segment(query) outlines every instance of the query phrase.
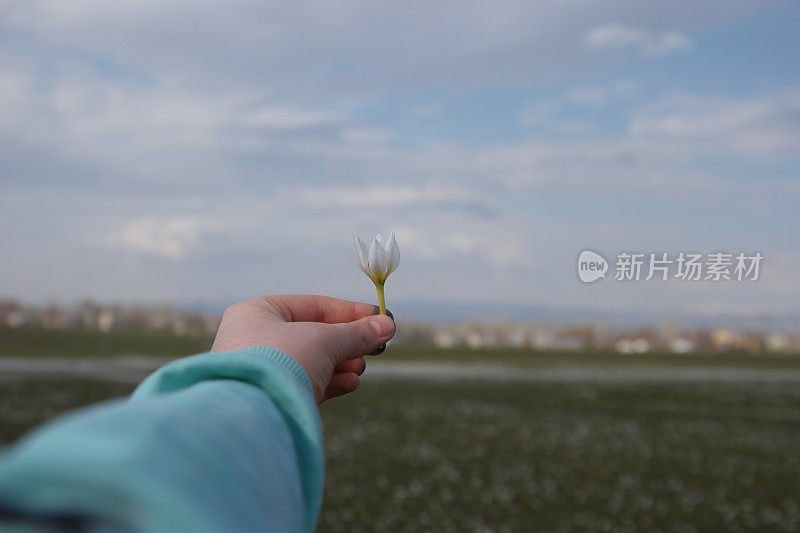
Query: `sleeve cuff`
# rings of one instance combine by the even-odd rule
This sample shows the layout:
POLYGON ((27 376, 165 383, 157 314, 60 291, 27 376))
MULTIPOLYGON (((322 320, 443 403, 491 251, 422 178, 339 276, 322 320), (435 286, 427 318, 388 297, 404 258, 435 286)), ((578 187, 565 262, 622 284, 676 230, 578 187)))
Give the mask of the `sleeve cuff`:
POLYGON ((233 379, 246 382, 263 389, 267 380, 264 373, 268 367, 277 367, 289 375, 298 386, 314 400, 314 390, 306 371, 292 357, 281 351, 270 347, 258 346, 231 352, 212 352, 186 357, 172 362, 160 368, 138 385, 131 399, 179 390, 198 382, 213 379, 233 379))

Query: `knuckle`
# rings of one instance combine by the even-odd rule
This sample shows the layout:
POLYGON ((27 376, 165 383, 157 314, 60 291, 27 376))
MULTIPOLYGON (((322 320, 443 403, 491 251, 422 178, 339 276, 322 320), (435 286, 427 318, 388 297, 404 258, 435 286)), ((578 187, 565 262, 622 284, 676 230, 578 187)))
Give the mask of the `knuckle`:
POLYGON ((374 344, 374 330, 368 321, 363 321, 359 325, 359 329, 362 348, 366 351, 370 347, 374 344))
POLYGON ((223 319, 230 319, 238 314, 241 307, 241 303, 235 303, 226 307, 223 313, 223 319))
POLYGON ((229 318, 239 316, 247 313, 247 310, 251 308, 251 303, 250 299, 245 301, 240 301, 227 306, 223 313, 223 317, 227 317, 229 318))

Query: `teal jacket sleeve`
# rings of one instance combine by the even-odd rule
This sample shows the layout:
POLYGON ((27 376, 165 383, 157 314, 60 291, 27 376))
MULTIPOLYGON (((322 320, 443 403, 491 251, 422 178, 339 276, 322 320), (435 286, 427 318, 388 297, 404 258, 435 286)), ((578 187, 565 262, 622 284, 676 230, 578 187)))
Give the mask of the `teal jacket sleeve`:
POLYGON ((269 348, 253 348, 231 353, 210 353, 185 358, 164 366, 141 383, 130 399, 109 402, 68 414, 30 434, 0 456, 0 528, 39 531, 53 525, 76 524, 86 531, 218 532, 313 531, 320 506, 323 484, 323 454, 321 428, 310 382, 304 370, 286 354, 269 348))

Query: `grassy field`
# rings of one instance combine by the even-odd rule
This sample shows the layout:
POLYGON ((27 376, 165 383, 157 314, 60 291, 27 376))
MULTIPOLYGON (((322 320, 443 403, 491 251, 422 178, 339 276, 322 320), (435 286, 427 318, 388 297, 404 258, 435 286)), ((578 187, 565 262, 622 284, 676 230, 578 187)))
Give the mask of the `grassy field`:
MULTIPOLYGON (((469 531, 580 530, 625 531, 641 530, 720 531, 753 530, 791 531, 800 528, 800 391, 796 385, 734 384, 609 385, 583 384, 436 382, 366 380, 358 394, 326 403, 321 409, 326 429, 327 485, 319 531, 469 531)), ((0 381, 0 441, 9 442, 31 426, 75 406, 129 393, 131 386, 72 380, 6 380, 0 381)))
MULTIPOLYGON (((797 383, 591 383, 430 381, 367 379, 358 394, 325 404, 321 410, 326 430, 328 480, 319 531, 448 531, 593 530, 608 531, 679 530, 683 531, 794 530, 800 529, 800 389, 797 383)), ((532 369, 719 368, 800 369, 798 355, 755 355, 736 353, 623 355, 609 352, 553 352, 509 349, 443 350, 428 346, 395 345, 380 358, 394 363, 430 361, 470 365, 499 364, 532 369)), ((212 338, 155 333, 22 330, 0 329, 0 356, 46 357, 179 356, 206 351, 212 338)), ((30 427, 74 407, 130 393, 132 386, 88 380, 0 376, 0 443, 10 443, 30 427)))
POLYGON ((752 354, 744 352, 733 352, 678 354, 663 352, 655 352, 643 354, 623 354, 611 351, 555 351, 505 348, 489 349, 442 349, 431 346, 390 346, 386 353, 387 360, 401 362, 405 361, 414 362, 425 361, 450 362, 464 364, 482 364, 489 363, 538 368, 666 368, 670 367, 691 368, 753 368, 796 369, 800 368, 800 354, 752 354))
MULTIPOLYGON (((414 361, 455 362, 461 364, 500 364, 540 368, 563 367, 573 368, 588 367, 702 367, 800 369, 800 354, 768 354, 754 355, 742 352, 730 352, 680 355, 669 353, 655 353, 628 355, 605 351, 538 351, 523 349, 441 349, 428 345, 391 345, 382 358, 395 362, 414 361)), ((77 330, 45 330, 37 328, 0 328, 0 356, 23 357, 105 357, 131 355, 143 356, 176 357, 208 351, 213 339, 209 336, 181 336, 165 332, 111 332, 105 333, 77 330)))
POLYGON ((188 355, 208 351, 214 339, 210 336, 196 335, 179 335, 169 332, 135 332, 116 331, 104 333, 74 329, 52 330, 31 327, 17 328, 0 327, 0 356, 29 357, 49 356, 68 357, 101 357, 125 355, 159 356, 163 357, 188 355))

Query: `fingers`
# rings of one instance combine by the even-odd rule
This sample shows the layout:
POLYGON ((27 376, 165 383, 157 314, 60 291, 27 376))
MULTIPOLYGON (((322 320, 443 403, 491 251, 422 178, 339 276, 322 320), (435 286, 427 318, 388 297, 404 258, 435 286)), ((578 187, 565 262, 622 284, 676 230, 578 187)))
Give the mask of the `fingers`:
MULTIPOLYGON (((372 352, 368 355, 379 355, 384 352, 386 348, 386 344, 381 344, 372 352)), ((378 315, 380 311, 379 306, 375 305, 373 307, 373 314, 378 315)), ((386 314, 394 320, 394 316, 392 312, 387 309, 386 314)))
POLYGON ((333 349, 334 364, 338 364, 350 359, 363 356, 374 351, 381 345, 386 343, 395 333, 395 323, 390 317, 383 315, 371 316, 347 323, 324 326, 324 334, 333 349))
POLYGON ((373 305, 318 295, 279 295, 262 297, 263 301, 275 309, 286 322, 305 322, 340 323, 351 322, 375 314, 373 305))
POLYGON ((362 356, 357 358, 348 360, 338 364, 334 369, 334 374, 345 373, 355 373, 359 375, 362 375, 366 369, 366 361, 362 356))
POLYGON ((334 374, 327 388, 323 397, 323 401, 353 392, 359 387, 360 381, 358 374, 348 372, 346 373, 334 374))
MULTIPOLYGON (((379 306, 373 304, 372 309, 373 307, 373 312, 370 314, 376 315, 380 314, 380 310, 379 306)), ((394 315, 391 311, 387 309, 386 311, 386 315, 387 315, 393 319, 394 319, 394 315)))

